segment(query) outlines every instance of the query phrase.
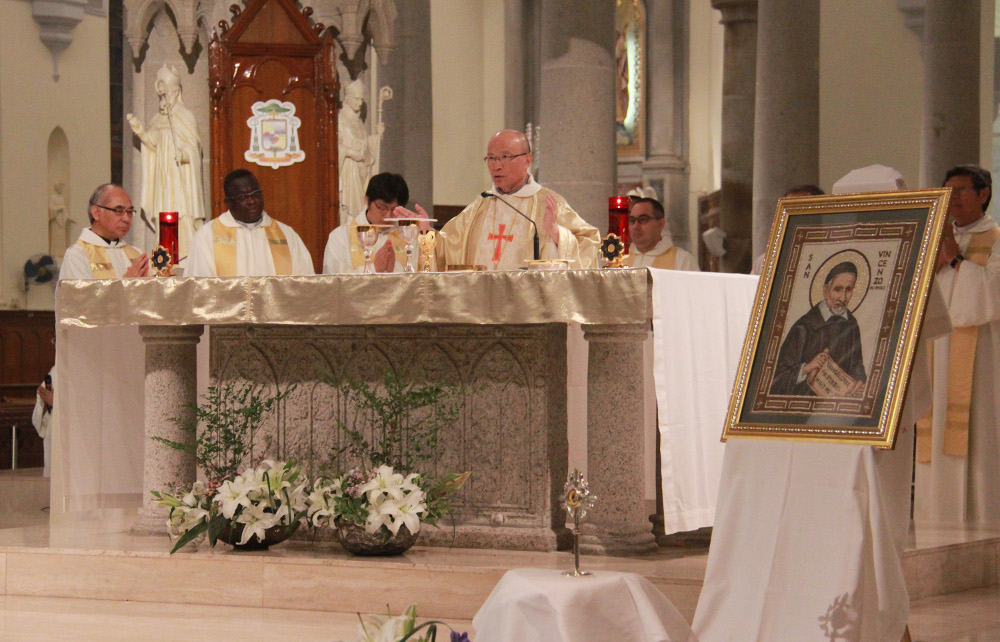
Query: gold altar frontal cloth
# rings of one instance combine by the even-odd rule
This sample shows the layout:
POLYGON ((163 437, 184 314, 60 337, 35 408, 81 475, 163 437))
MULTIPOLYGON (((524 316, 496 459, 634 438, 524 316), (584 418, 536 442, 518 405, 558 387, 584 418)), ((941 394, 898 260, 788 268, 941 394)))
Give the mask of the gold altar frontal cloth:
POLYGON ((447 323, 452 324, 523 324, 546 323, 618 324, 647 322, 651 317, 651 299, 648 269, 424 273, 258 277, 195 277, 63 280, 57 286, 56 318, 58 327, 94 327, 128 325, 250 324, 327 325, 447 323))

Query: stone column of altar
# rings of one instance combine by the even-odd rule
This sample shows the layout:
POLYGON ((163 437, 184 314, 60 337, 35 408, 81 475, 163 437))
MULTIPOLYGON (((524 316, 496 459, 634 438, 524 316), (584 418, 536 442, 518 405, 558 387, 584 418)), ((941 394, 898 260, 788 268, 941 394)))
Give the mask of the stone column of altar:
POLYGON ((143 505, 132 528, 133 534, 161 534, 166 532, 166 519, 164 510, 156 505, 150 494, 150 490, 167 489, 175 485, 193 482, 196 477, 196 466, 193 453, 176 450, 151 438, 157 436, 183 443, 194 443, 194 434, 180 429, 171 418, 193 419, 194 414, 189 405, 197 402, 196 348, 203 331, 203 325, 187 326, 141 326, 140 331, 145 347, 145 435, 143 489, 143 505))
POLYGON ((596 504, 584 522, 581 551, 594 554, 628 554, 648 552, 657 549, 646 507, 644 476, 643 389, 642 344, 648 333, 648 323, 615 325, 583 325, 584 337, 589 343, 588 374, 588 390, 587 477, 591 490, 596 496, 596 504))
POLYGON ((722 13, 721 22, 724 26, 724 51, 722 89, 722 124, 720 225, 726 233, 726 253, 722 258, 722 269, 727 272, 748 272, 754 257, 752 251, 754 159, 754 126, 757 48, 757 0, 712 0, 712 7, 722 13))
POLYGON ((920 181, 922 187, 940 186, 946 170, 956 165, 980 162, 980 3, 943 0, 926 0, 923 39, 924 91, 920 181))
POLYGON ((757 59, 754 130, 753 191, 753 257, 765 251, 778 199, 793 185, 818 183, 819 173, 819 0, 758 0, 757 50, 763 53, 757 59))
POLYGON ((565 196, 581 217, 604 233, 608 226, 607 198, 615 193, 616 167, 614 96, 615 61, 614 50, 615 0, 593 0, 589 2, 577 2, 573 0, 543 0, 541 18, 540 122, 542 136, 539 179, 542 184, 565 196))

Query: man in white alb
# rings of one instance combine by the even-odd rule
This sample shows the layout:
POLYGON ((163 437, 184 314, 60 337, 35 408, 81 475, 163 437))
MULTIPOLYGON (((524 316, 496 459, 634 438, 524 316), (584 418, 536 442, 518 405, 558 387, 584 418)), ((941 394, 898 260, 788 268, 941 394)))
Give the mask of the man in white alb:
POLYGON ((489 143, 485 160, 494 185, 484 196, 480 196, 443 227, 444 255, 448 265, 480 265, 492 270, 515 270, 524 266, 524 260, 533 258, 533 238, 536 225, 540 243, 540 259, 569 259, 576 262, 570 267, 585 268, 596 267, 600 236, 598 230, 584 221, 567 203, 563 197, 537 183, 529 172, 532 156, 528 142, 523 133, 511 130, 503 130, 494 135, 489 143), (514 208, 521 211, 531 222, 517 213, 514 208))
POLYGON ((264 211, 264 194, 254 174, 245 168, 231 171, 225 178, 223 188, 229 210, 200 228, 192 240, 184 276, 244 276, 311 275, 315 272, 310 254, 299 236, 290 226, 275 220, 264 211))
MULTIPOLYGON (((934 342, 934 407, 930 415, 931 431, 930 448, 918 441, 917 461, 930 473, 932 499, 917 504, 918 518, 942 521, 965 521, 988 525, 1000 525, 1000 414, 997 409, 1000 398, 1000 227, 986 211, 992 196, 991 173, 973 164, 951 168, 946 174, 943 186, 952 188, 948 212, 953 223, 945 226, 937 261, 936 284, 942 288, 953 328, 949 341, 934 342)), ((918 431, 928 424, 926 416, 918 425, 918 431)))
POLYGON ((690 253, 674 245, 670 234, 666 227, 665 210, 658 200, 651 198, 638 198, 631 203, 628 221, 630 244, 628 254, 623 260, 622 264, 631 267, 648 267, 689 271, 700 271, 697 261, 690 253))
POLYGON ((148 276, 149 257, 125 242, 124 237, 130 231, 135 209, 127 192, 120 186, 108 183, 97 187, 89 200, 88 213, 91 224, 90 228, 82 230, 77 242, 66 250, 60 269, 59 279, 119 278, 148 276))
MULTIPOLYGON (((147 276, 149 271, 149 257, 124 241, 125 235, 130 231, 135 209, 127 192, 118 185, 107 183, 97 187, 89 200, 88 213, 91 226, 81 231, 78 241, 66 250, 60 269, 59 279, 97 279, 147 276)), ((36 403, 32 417, 32 423, 43 440, 44 456, 44 475, 49 476, 51 449, 50 429, 54 390, 53 381, 55 376, 54 369, 36 391, 36 403)))
MULTIPOLYGON (((386 225, 386 219, 395 216, 403 218, 429 218, 421 206, 416 205, 417 213, 404 209, 409 199, 408 187, 402 175, 390 173, 380 173, 370 178, 365 194, 366 210, 351 220, 337 227, 330 233, 324 254, 323 273, 328 274, 363 273, 365 262, 363 249, 358 239, 356 225, 386 225)), ((376 273, 403 272, 407 261, 405 242, 399 233, 390 226, 383 229, 374 247, 372 260, 376 273)), ((421 229, 430 229, 430 223, 420 223, 421 229)))

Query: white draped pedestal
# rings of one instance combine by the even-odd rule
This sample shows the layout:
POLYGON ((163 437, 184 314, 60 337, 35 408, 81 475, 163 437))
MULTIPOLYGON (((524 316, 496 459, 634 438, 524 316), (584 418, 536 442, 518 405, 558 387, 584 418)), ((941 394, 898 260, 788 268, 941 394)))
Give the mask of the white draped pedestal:
MULTIPOLYGON (((936 290, 931 292, 901 417, 894 451, 848 445, 736 439, 726 442, 708 566, 692 629, 703 642, 739 640, 811 640, 894 641, 903 637, 909 602, 900 561, 908 531, 914 431, 912 426, 930 405, 930 375, 927 342, 951 330, 943 304, 936 290)), ((735 332, 699 334, 691 339, 700 345, 734 340, 735 332)), ((735 328, 746 328, 746 317, 730 317, 735 328)), ((719 299, 721 295, 705 291, 703 296, 719 299)), ((738 352, 741 344, 729 346, 738 352)))
POLYGON ((683 617, 664 595, 644 577, 630 573, 594 570, 593 575, 584 577, 567 577, 557 570, 527 568, 508 571, 494 589, 473 620, 477 642, 506 642, 516 640, 571 640, 577 642, 637 641, 654 642, 694 642, 695 638, 683 617))

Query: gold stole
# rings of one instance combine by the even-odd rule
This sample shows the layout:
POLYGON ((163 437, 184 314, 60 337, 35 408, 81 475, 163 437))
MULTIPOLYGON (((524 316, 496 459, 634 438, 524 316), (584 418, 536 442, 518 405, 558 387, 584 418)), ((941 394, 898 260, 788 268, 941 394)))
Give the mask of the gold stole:
MULTIPOLYGON (((365 261, 364 257, 364 253, 357 235, 357 227, 351 224, 349 235, 352 266, 356 269, 364 265, 365 261)), ((392 245, 395 255, 396 261, 405 266, 407 259, 405 249, 405 243, 395 231, 389 232, 389 241, 392 245)), ((418 255, 417 258, 419 264, 419 251, 418 246, 415 242, 414 247, 414 253, 418 255)))
MULTIPOLYGON (((967 456, 974 366, 979 326, 953 328, 950 340, 948 370, 947 406, 943 448, 943 454, 961 457, 967 456)), ((989 230, 973 234, 967 247, 963 254, 967 260, 981 266, 986 266, 992 247, 1000 238, 1000 227, 989 230)), ((921 463, 930 463, 932 456, 931 426, 933 419, 933 407, 917 422, 917 460, 921 463)))
MULTIPOLYGON (((226 226, 218 218, 213 221, 213 248, 217 276, 236 276, 236 242, 237 228, 226 226)), ((273 220, 271 224, 263 229, 269 244, 276 275, 290 275, 292 271, 292 259, 287 240, 277 221, 273 220)))
MULTIPOLYGON (((677 253, 678 249, 677 246, 671 246, 668 250, 659 255, 654 256, 652 265, 650 267, 660 269, 675 270, 677 253)), ((627 255, 622 262, 623 266, 633 267, 636 259, 636 255, 627 255)))
MULTIPOLYGON (((92 277, 96 279, 111 278, 119 278, 115 273, 106 248, 88 243, 82 240, 78 240, 77 245, 81 247, 87 256, 90 266, 92 277)), ((137 249, 127 244, 122 247, 129 261, 135 261, 140 255, 137 249)))

